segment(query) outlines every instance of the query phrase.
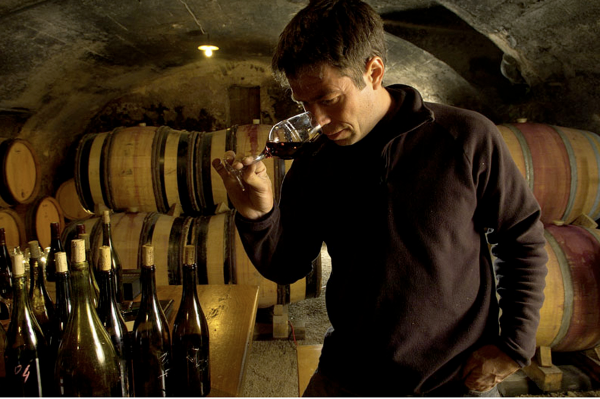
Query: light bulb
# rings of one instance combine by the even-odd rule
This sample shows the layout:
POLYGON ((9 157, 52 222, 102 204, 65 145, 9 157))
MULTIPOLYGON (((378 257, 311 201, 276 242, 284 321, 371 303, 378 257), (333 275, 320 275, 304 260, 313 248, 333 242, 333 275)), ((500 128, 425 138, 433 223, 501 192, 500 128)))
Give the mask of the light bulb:
POLYGON ((197 48, 202 51, 203 51, 206 57, 210 57, 212 56, 214 51, 218 50, 220 49, 216 46, 212 45, 202 45, 197 48))

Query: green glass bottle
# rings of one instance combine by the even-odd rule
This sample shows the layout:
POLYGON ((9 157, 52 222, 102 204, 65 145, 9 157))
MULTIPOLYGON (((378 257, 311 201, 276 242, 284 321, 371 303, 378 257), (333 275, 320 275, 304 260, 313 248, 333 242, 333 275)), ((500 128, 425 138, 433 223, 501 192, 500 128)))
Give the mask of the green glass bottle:
POLYGON ((46 261, 46 266, 45 270, 46 274, 46 280, 50 282, 54 282, 55 280, 56 267, 55 254, 58 252, 65 252, 60 237, 60 227, 59 223, 55 222, 51 222, 50 225, 51 234, 51 238, 50 249, 46 261))
POLYGON ((7 396, 36 396, 41 397, 43 392, 42 385, 42 366, 46 349, 46 342, 41 329, 30 307, 27 291, 23 260, 22 254, 17 254, 12 258, 13 272, 13 305, 11 321, 7 334, 7 345, 5 353, 5 365, 7 373, 6 382, 7 396))
POLYGON ((71 287, 70 280, 70 274, 66 257, 66 252, 58 252, 55 254, 56 264, 56 271, 55 275, 56 279, 56 292, 55 315, 53 322, 55 335, 56 337, 52 351, 55 357, 58 351, 59 345, 62 339, 69 317, 72 312, 71 287))
POLYGON ((71 268, 72 298, 73 312, 67 323, 62 341, 59 347, 55 369, 55 379, 59 385, 59 395, 64 396, 122 396, 118 356, 108 334, 103 326, 93 305, 91 290, 89 283, 89 266, 85 256, 85 244, 83 240, 75 239, 71 243, 71 268))
POLYGON ((112 342, 119 357, 120 370, 122 381, 122 392, 123 396, 133 396, 132 387, 133 389, 133 370, 131 362, 131 341, 125 321, 120 310, 120 306, 117 302, 111 265, 111 257, 110 248, 102 245, 99 249, 99 271, 100 297, 97 311, 101 321, 109 334, 112 342))
POLYGON ((97 282, 96 275, 96 265, 93 264, 93 257, 91 253, 90 240, 90 235, 87 233, 85 233, 85 225, 77 225, 83 227, 83 232, 78 234, 78 238, 84 240, 85 244, 86 259, 88 260, 89 270, 89 284, 92 290, 92 299, 96 308, 97 308, 99 300, 100 290, 97 282))
POLYGON ((0 322, 0 386, 6 386, 6 374, 5 359, 5 355, 7 343, 7 337, 6 332, 2 324, 0 322))
POLYGON ((5 228, 0 228, 0 320, 10 319, 10 305, 12 301, 13 294, 12 283, 12 271, 11 273, 12 266, 8 250, 6 245, 5 232, 5 228))
POLYGON ((174 396, 207 396, 211 388, 211 380, 209 356, 209 331, 207 321, 200 304, 197 292, 197 268, 195 256, 195 246, 187 245, 184 252, 183 277, 183 291, 180 306, 175 319, 172 340, 173 357, 172 380, 174 396))
POLYGON ((52 321, 54 317, 54 305, 45 286, 43 264, 41 260, 41 254, 38 241, 34 240, 29 242, 30 257, 29 261, 30 267, 30 284, 29 299, 31 308, 36 318, 49 345, 52 345, 53 337, 53 332, 52 321))
POLYGON ((134 323, 133 334, 134 334, 133 351, 134 378, 135 396, 141 397, 154 396, 172 396, 170 390, 171 346, 169 327, 164 313, 157 296, 155 280, 155 272, 153 248, 151 245, 144 245, 142 249, 142 272, 141 276, 142 290, 142 297, 138 314, 134 323))
POLYGON ((115 281, 116 292, 117 298, 117 302, 121 304, 124 300, 123 283, 123 274, 121 262, 117 252, 112 242, 112 234, 111 229, 110 214, 108 210, 103 211, 103 245, 110 247, 111 251, 111 258, 113 273, 114 273, 113 278, 115 281))

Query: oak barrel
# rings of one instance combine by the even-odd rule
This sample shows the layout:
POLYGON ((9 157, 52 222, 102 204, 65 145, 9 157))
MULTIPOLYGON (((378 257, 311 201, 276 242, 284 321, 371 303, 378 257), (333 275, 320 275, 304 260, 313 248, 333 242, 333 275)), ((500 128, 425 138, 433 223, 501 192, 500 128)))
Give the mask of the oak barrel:
MULTIPOLYGON (((222 180, 210 165, 213 159, 222 157, 227 150, 236 150, 239 144, 250 138, 265 143, 271 126, 265 125, 243 125, 213 132, 191 132, 174 130, 166 126, 158 127, 139 126, 115 129, 111 132, 85 135, 79 142, 76 155, 75 178, 77 192, 85 209, 93 211, 99 204, 119 212, 134 208, 141 212, 157 212, 166 213, 173 206, 180 208, 187 216, 213 215, 219 204, 229 202, 222 180)), ((278 159, 265 161, 269 175, 278 193, 286 168, 286 163, 278 159)))
POLYGON ((35 200, 40 190, 41 174, 38 158, 32 146, 27 140, 21 139, 0 139, 0 206, 7 207, 22 204, 29 204, 35 200))
POLYGON ((21 216, 24 221, 27 238, 28 240, 38 240, 41 248, 44 249, 50 246, 51 242, 51 229, 50 225, 53 221, 59 223, 59 231, 63 230, 65 225, 64 216, 59 203, 52 196, 42 196, 33 203, 29 205, 20 205, 14 208, 21 216))
MULTIPOLYGON (((308 298, 319 297, 321 288, 321 265, 319 257, 314 263, 314 269, 311 275, 291 285, 280 286, 262 277, 254 267, 246 255, 233 220, 233 211, 210 216, 176 217, 156 212, 144 213, 116 213, 111 216, 111 225, 113 242, 124 269, 136 269, 141 267, 141 247, 147 243, 154 245, 157 285, 181 285, 183 249, 186 244, 196 245, 199 284, 238 284, 259 286, 259 307, 267 307, 282 303, 296 302, 308 298)), ((101 218, 95 217, 81 222, 86 226, 86 232, 90 233, 91 248, 96 254, 93 259, 97 259, 97 250, 102 241, 101 218)), ((80 222, 75 221, 67 226, 62 239, 67 242, 74 237, 75 225, 80 222)))
POLYGON ((93 214, 84 208, 80 200, 76 189, 75 180, 71 178, 61 184, 56 192, 55 197, 59 204, 63 212, 64 217, 70 220, 81 220, 93 216, 93 214))
POLYGON ((0 208, 0 227, 5 229, 6 244, 9 251, 11 254, 15 247, 21 247, 25 249, 27 245, 26 231, 24 221, 20 215, 12 209, 8 208, 0 208))
POLYGON ((538 123, 513 123, 498 126, 516 164, 527 181, 542 209, 542 221, 547 224, 556 221, 573 222, 579 215, 584 214, 594 219, 600 219, 600 137, 592 132, 538 123))
POLYGON ((549 258, 548 265, 548 274, 546 278, 545 301, 541 310, 541 319, 536 338, 537 346, 547 346, 558 352, 570 352, 590 349, 600 345, 600 231, 584 227, 569 225, 560 226, 551 225, 546 226, 545 235, 547 241, 546 248, 549 258))

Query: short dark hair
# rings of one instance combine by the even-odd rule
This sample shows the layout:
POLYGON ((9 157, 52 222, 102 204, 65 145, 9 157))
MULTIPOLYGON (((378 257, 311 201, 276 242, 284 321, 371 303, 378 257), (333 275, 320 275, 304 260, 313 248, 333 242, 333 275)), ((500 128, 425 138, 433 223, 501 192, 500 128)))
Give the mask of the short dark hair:
POLYGON ((343 74, 350 77, 360 90, 365 84, 362 77, 366 70, 366 64, 375 56, 381 57, 385 64, 386 58, 385 38, 382 19, 372 7, 359 0, 311 0, 309 4, 295 15, 282 32, 272 60, 272 68, 276 79, 284 86, 289 86, 288 79, 297 77, 304 70, 324 64, 337 68, 343 74))

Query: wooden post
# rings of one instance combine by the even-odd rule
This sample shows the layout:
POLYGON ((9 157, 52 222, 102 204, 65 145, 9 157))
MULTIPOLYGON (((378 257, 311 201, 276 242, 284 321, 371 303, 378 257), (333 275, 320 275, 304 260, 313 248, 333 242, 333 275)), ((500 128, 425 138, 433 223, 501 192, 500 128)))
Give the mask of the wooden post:
POLYGON ((553 392, 561 390, 563 372, 557 367, 552 364, 551 353, 551 349, 548 347, 537 347, 536 355, 532 360, 531 364, 523 369, 529 378, 535 382, 537 386, 545 392, 553 392))
POLYGON ((289 331, 288 320, 289 320, 288 313, 288 305, 278 304, 274 306, 273 325, 273 338, 280 339, 287 339, 289 335, 289 331))

